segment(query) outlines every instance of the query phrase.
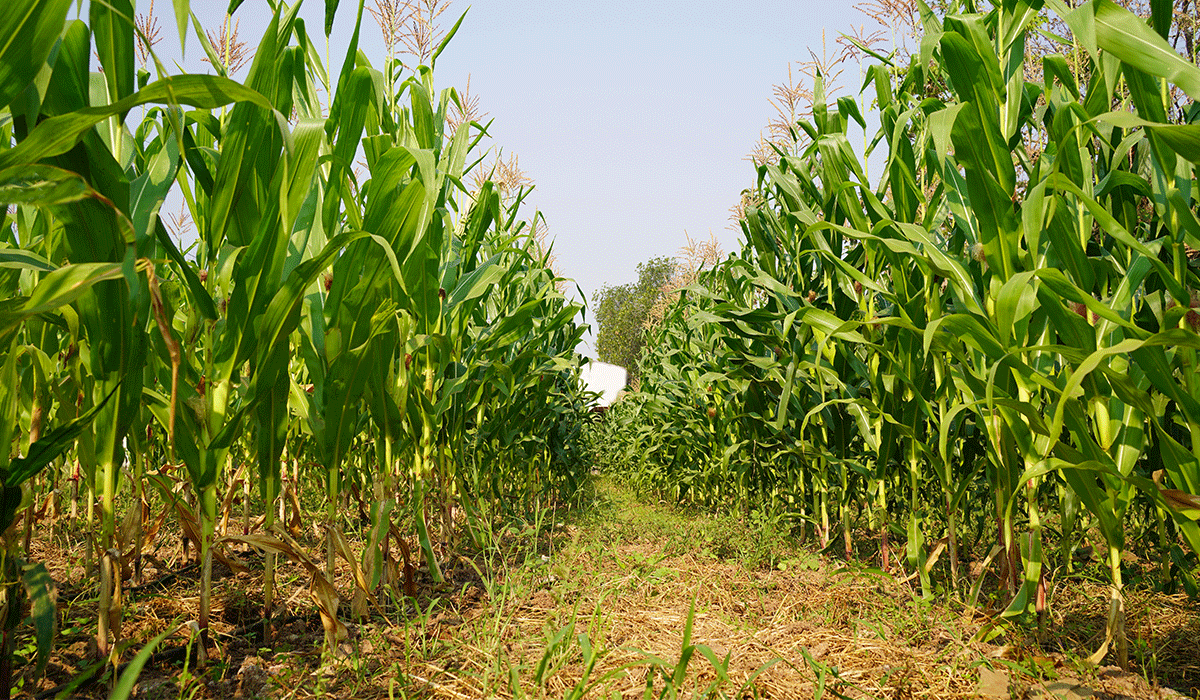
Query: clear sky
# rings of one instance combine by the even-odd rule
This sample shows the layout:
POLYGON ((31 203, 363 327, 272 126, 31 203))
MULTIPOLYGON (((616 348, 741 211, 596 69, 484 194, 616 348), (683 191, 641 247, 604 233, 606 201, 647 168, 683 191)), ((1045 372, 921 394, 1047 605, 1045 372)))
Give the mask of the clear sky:
MULTIPOLYGON (((491 147, 519 155, 520 166, 537 186, 527 202, 544 213, 562 272, 577 281, 587 296, 605 284, 621 284, 636 279, 636 264, 657 255, 674 255, 685 242, 685 231, 696 239, 714 233, 726 253, 737 251, 739 234, 730 228, 729 210, 755 181, 753 165, 745 159, 774 113, 771 87, 788 79, 788 67, 822 52, 823 41, 832 53, 838 36, 871 21, 850 2, 800 0, 563 2, 556 0, 454 0, 440 20, 445 30, 466 10, 464 24, 438 61, 436 83, 461 88, 471 75, 470 89, 493 121, 491 147)), ((243 41, 255 46, 271 14, 267 0, 246 0, 235 14, 243 41)), ((328 50, 337 71, 352 31, 357 2, 342 0, 328 50)), ((179 38, 170 0, 156 1, 162 41, 156 49, 167 64, 178 59, 179 38)), ((382 66, 385 51, 381 30, 366 12, 361 47, 376 66, 382 66)), ((219 28, 227 3, 223 0, 191 0, 192 9, 206 27, 219 28)), ((311 37, 322 34, 324 2, 307 0, 301 10, 311 37)), ((184 68, 193 72, 210 72, 190 27, 184 68)), ((849 64, 843 82, 853 90, 859 82, 857 65, 849 64)), ((149 0, 137 0, 137 13, 148 12, 149 0)))

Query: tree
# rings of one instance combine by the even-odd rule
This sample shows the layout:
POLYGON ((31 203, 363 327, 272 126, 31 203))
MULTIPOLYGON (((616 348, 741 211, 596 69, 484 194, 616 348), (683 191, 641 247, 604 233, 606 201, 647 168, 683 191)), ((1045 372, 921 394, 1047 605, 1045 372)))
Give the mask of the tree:
POLYGON ((645 324, 652 308, 675 272, 675 262, 669 257, 662 256, 653 258, 637 266, 638 278, 636 282, 615 286, 606 285, 596 292, 594 300, 596 318, 599 326, 596 343, 597 356, 601 361, 621 366, 628 370, 631 384, 635 384, 639 377, 638 364, 643 353, 645 338, 645 324))

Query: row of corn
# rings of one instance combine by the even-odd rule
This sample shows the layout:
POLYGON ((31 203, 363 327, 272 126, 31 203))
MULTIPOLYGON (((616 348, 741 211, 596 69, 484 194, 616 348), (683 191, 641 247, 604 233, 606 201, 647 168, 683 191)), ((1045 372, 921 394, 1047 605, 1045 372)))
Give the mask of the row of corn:
MULTIPOLYGON (((495 185, 484 164, 486 125, 447 116, 467 109, 456 90, 435 90, 433 66, 458 24, 417 68, 390 56, 377 68, 359 48, 364 12, 359 1, 354 34, 340 67, 326 66, 296 4, 277 3, 242 81, 234 80, 183 0, 175 3, 181 42, 193 27, 217 75, 170 74, 152 51, 146 69, 135 65, 135 45, 149 40, 136 23, 133 0, 90 2, 85 19, 69 20, 73 0, 13 0, 0 15, 0 281, 0 444, 0 529, 4 534, 0 587, 0 693, 6 698, 13 680, 14 631, 31 612, 41 666, 56 633, 49 569, 30 558, 30 535, 47 512, 74 515, 68 531, 88 534, 84 556, 99 588, 98 642, 102 655, 120 656, 122 584, 140 568, 142 551, 165 518, 198 548, 201 573, 197 628, 208 637, 213 557, 236 566, 233 550, 251 546, 264 554, 263 598, 269 636, 278 556, 304 564, 331 643, 341 634, 334 563, 343 556, 354 573, 356 613, 365 613, 384 585, 400 586, 396 564, 403 549, 406 572, 423 565, 435 582, 471 541, 485 545, 492 517, 525 514, 575 493, 587 472, 576 440, 586 409, 578 388, 579 305, 569 302, 521 203, 528 190, 495 185), (324 556, 307 552, 278 516, 313 490, 324 492, 324 556), (194 241, 173 236, 162 210, 169 197, 183 201, 194 241), (344 506, 357 501, 364 510, 363 547, 346 546, 344 506), (241 529, 228 517, 235 498, 247 507, 241 529)), ((326 37, 339 3, 326 2, 326 37)))
POLYGON ((763 513, 852 557, 864 527, 877 534, 883 568, 903 567, 929 595, 945 583, 977 597, 985 580, 994 582, 1007 606, 996 626, 1027 619, 1044 629, 1053 581, 1072 571, 1087 540, 1112 581, 1106 634, 1094 660, 1113 650, 1120 665, 1128 664, 1123 577, 1130 551, 1157 566, 1159 584, 1196 593, 1200 539, 1200 279, 1197 165, 1200 161, 1200 67, 1172 45, 1171 3, 1155 3, 1145 19, 1108 0, 1069 7, 1057 0, 1002 0, 983 13, 968 1, 934 12, 920 2, 924 35, 907 63, 882 54, 866 72, 865 93, 881 124, 871 146, 884 163, 875 183, 847 137, 852 122, 866 127, 867 104, 848 98, 827 100, 818 77, 811 117, 796 122, 792 141, 757 169, 757 186, 747 193, 741 251, 701 275, 658 327, 642 365, 642 389, 609 413, 605 466, 640 486, 695 503, 763 513), (1036 33, 1055 42, 1034 67, 1026 46, 1036 33), (959 562, 972 554, 986 573, 967 582, 959 562), (1071 38, 1046 33, 1048 15, 1065 21, 1071 38))

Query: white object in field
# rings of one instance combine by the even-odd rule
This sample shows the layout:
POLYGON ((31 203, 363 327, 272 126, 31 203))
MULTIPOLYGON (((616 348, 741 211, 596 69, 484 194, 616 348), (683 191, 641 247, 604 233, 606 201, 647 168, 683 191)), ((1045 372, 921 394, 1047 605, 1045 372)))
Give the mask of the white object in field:
POLYGON ((599 406, 607 407, 616 401, 619 393, 625 389, 627 381, 628 373, 624 367, 591 360, 581 367, 580 376, 587 390, 600 393, 599 406))

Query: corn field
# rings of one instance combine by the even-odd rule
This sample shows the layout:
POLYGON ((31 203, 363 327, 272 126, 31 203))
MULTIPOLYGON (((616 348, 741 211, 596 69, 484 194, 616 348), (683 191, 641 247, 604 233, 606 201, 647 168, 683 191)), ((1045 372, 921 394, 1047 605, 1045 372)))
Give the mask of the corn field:
POLYGON ((657 327, 641 366, 641 389, 609 411, 600 457, 605 468, 647 491, 781 523, 850 559, 862 553, 917 580, 926 597, 945 590, 974 606, 986 579, 996 582, 1007 607, 993 625, 1045 625, 1054 586, 1082 552, 1093 548, 1110 573, 1106 634, 1092 662, 1109 655, 1128 666, 1122 555, 1133 554, 1157 566, 1158 586, 1196 594, 1200 566, 1200 220, 1197 213, 1200 148, 1200 67, 1177 46, 1171 2, 1153 2, 1145 19, 1108 0, 1069 6, 1059 0, 1001 0, 982 10, 968 0, 936 13, 920 2, 921 38, 909 60, 873 52, 862 99, 826 100, 824 76, 816 75, 811 116, 797 120, 788 143, 757 161, 757 184, 742 198, 742 250, 700 273, 657 327), (852 122, 866 128, 867 109, 878 109, 880 127, 869 147, 884 165, 873 181, 847 136, 852 122), (1051 46, 1033 67, 1025 46, 1036 39, 1051 46), (971 547, 986 576, 959 570, 971 547), (1046 30, 1046 16, 1064 21, 1071 40, 1046 30))
MULTIPOLYGON (((265 551, 263 595, 268 640, 278 556, 303 562, 330 644, 345 634, 331 577, 337 557, 349 558, 357 584, 351 611, 362 616, 383 586, 398 586, 419 566, 438 582, 443 564, 487 533, 492 517, 527 513, 574 496, 587 472, 576 440, 587 406, 577 382, 580 305, 567 301, 523 203, 527 188, 498 186, 484 165, 486 125, 461 117, 470 110, 456 90, 435 88, 433 69, 457 24, 411 68, 392 55, 376 67, 358 47, 365 3, 358 2, 355 31, 342 64, 326 65, 295 5, 278 3, 241 82, 231 79, 232 42, 209 40, 185 2, 174 2, 181 42, 193 27, 217 75, 168 74, 128 0, 89 3, 86 20, 68 20, 72 0, 12 0, 0 15, 0 198, 5 207, 0 244, 0 408, 2 499, 0 695, 10 697, 15 630, 31 610, 41 666, 46 663, 57 619, 46 566, 29 558, 31 533, 44 518, 72 517, 89 537, 84 556, 99 592, 98 651, 115 663, 121 655, 122 584, 140 581, 143 546, 167 517, 203 565, 196 622, 207 643, 213 559, 237 568, 234 546, 265 551), (326 496, 324 555, 303 552, 283 519, 300 519, 300 482, 320 484, 326 496), (348 503, 369 507, 369 536, 361 557, 350 550, 340 530, 348 503), (182 197, 195 240, 184 248, 164 221, 167 196, 182 197), (149 55, 144 68, 135 63, 135 47, 149 55), (410 555, 405 540, 412 534, 420 547, 410 555)), ((339 2, 328 0, 324 33, 328 34, 339 2)))
POLYGON ((270 1, 272 20, 254 48, 238 44, 231 12, 219 34, 205 31, 185 0, 173 0, 179 40, 198 39, 213 74, 170 73, 154 51, 158 33, 127 0, 90 1, 84 19, 70 19, 73 0, 8 0, 0 28, 0 444, 0 662, 0 698, 13 694, 17 638, 32 628, 38 672, 47 664, 58 628, 54 581, 31 543, 41 528, 78 535, 88 585, 95 591, 97 655, 114 670, 126 656, 123 589, 141 584, 147 546, 169 528, 199 568, 194 626, 202 663, 212 640, 213 565, 244 571, 243 553, 262 554, 262 644, 283 606, 275 574, 282 558, 302 567, 331 652, 348 633, 344 620, 367 618, 387 590, 414 596, 414 574, 440 585, 446 570, 497 544, 496 524, 579 502, 595 466, 656 495, 778 524, 847 559, 875 556, 883 570, 916 579, 925 598, 944 594, 975 607, 989 582, 1004 611, 984 634, 1026 624, 1044 635, 1056 581, 1092 550, 1108 569, 1105 639, 1090 659, 1129 664, 1125 601, 1127 557, 1151 563, 1160 589, 1197 595, 1200 584, 1200 79, 1193 22, 1156 0, 1143 18, 1109 0, 1068 5, 1062 0, 947 1, 934 11, 918 0, 919 48, 885 55, 865 44, 864 97, 827 98, 825 75, 815 75, 811 106, 755 157, 757 180, 738 206, 742 250, 718 262, 705 257, 657 307, 639 386, 596 423, 579 377, 583 306, 568 299, 515 157, 489 165, 488 129, 467 93, 435 85, 435 65, 465 17, 441 34, 433 24, 444 5, 428 0, 403 17, 353 2, 355 29, 340 65, 321 57, 341 3, 325 0, 324 27, 309 28, 294 5, 270 1), (384 30, 389 52, 379 61, 359 49, 365 10, 384 30), (881 127, 858 154, 848 133, 875 111, 881 127), (306 524, 301 496, 320 492, 320 521, 306 524), (348 612, 334 580, 338 566, 353 572, 348 612), (323 551, 308 551, 298 532, 319 529, 323 551), (168 201, 184 203, 178 218, 163 213, 168 201))

